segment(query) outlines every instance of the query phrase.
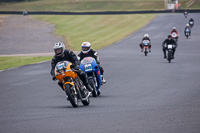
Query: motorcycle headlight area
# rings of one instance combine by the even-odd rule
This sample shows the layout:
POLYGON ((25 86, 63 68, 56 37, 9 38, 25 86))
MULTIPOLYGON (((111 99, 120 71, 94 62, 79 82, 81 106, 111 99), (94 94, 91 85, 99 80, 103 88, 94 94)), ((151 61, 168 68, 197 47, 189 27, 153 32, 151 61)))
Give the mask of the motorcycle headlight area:
POLYGON ((93 69, 91 64, 86 64, 85 66, 84 64, 85 71, 92 71, 93 69))
POLYGON ((56 66, 55 68, 56 72, 60 73, 62 71, 66 71, 67 66, 66 62, 59 62, 56 66))

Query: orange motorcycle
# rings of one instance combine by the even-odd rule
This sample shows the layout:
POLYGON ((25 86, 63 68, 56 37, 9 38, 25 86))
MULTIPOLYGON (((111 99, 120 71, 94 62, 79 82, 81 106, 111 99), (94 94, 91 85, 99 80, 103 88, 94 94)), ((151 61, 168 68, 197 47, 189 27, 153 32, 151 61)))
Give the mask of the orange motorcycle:
POLYGON ((63 88, 66 93, 67 97, 67 98, 71 103, 74 108, 78 107, 78 102, 81 102, 86 106, 90 104, 90 100, 89 97, 91 93, 92 92, 89 92, 87 88, 86 88, 81 80, 78 76, 75 69, 74 71, 71 67, 72 63, 67 61, 60 61, 62 62, 58 62, 55 68, 55 75, 57 80, 58 78, 59 82, 63 83, 63 88))

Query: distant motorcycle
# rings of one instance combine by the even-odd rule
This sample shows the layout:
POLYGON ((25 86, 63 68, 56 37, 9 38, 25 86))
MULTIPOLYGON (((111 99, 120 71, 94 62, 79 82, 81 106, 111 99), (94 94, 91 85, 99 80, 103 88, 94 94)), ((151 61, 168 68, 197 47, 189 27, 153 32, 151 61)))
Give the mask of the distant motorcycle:
POLYGON ((190 30, 188 27, 185 31, 185 35, 188 40, 190 30))
POLYGON ((187 18, 188 14, 189 13, 185 12, 184 13, 185 18, 187 18))
POLYGON ((173 49, 175 46, 171 44, 169 44, 166 46, 167 52, 167 59, 170 64, 171 62, 171 61, 173 58, 172 59, 173 55, 172 57, 173 53, 173 49))
POLYGON ((178 42, 178 34, 176 32, 172 32, 171 36, 172 36, 173 39, 177 42, 178 42))
POLYGON ((85 57, 82 61, 81 60, 80 69, 86 73, 87 75, 88 81, 90 85, 93 89, 92 95, 94 96, 92 97, 95 97, 99 95, 100 95, 100 90, 99 90, 101 86, 102 82, 101 84, 101 75, 100 70, 98 66, 98 65, 93 57, 85 57))
POLYGON ((149 51, 149 42, 150 44, 149 40, 143 40, 142 44, 143 42, 143 50, 146 57, 149 51))
POLYGON ((65 91, 68 98, 68 99, 71 103, 74 108, 78 107, 78 102, 80 101, 86 106, 90 104, 90 102, 89 95, 91 94, 84 85, 80 78, 78 77, 77 73, 72 70, 71 67, 72 63, 67 61, 60 61, 62 62, 58 62, 55 68, 55 73, 56 79, 58 79, 63 85, 64 91, 65 91))
POLYGON ((194 26, 194 22, 193 21, 189 21, 189 24, 191 28, 194 26))

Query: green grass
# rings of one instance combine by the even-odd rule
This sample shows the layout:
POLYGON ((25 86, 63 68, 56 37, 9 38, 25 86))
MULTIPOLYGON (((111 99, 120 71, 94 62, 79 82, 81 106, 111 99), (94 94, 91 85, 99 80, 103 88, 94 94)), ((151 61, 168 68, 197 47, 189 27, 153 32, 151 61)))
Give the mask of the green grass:
POLYGON ((38 1, 28 2, 20 2, 4 3, 0 4, 0 10, 3 11, 22 11, 25 9, 29 11, 123 11, 142 10, 146 10, 155 9, 159 10, 160 9, 164 9, 164 1, 162 0, 114 0, 66 0, 36 0, 38 1))
MULTIPOLYGON (((32 11, 68 11, 75 12, 92 11, 96 12, 97 11, 127 11, 148 10, 164 10, 164 0, 32 0, 34 1, 18 2, 1 2, 0 5, 0 11, 21 11, 25 10, 32 11)), ((188 8, 189 9, 200 9, 200 1, 196 0, 194 4, 189 7, 188 8)), ((188 2, 188 0, 179 0, 179 3, 181 3, 181 9, 184 9, 188 7, 186 7, 186 2, 188 2)))
POLYGON ((16 57, 0 57, 0 70, 9 69, 7 68, 12 68, 25 65, 32 64, 46 60, 49 60, 53 57, 48 56, 40 57, 26 57, 28 56, 24 57, 25 56, 21 57, 23 56, 18 56, 16 57))
POLYGON ((145 25, 156 16, 152 14, 145 15, 141 15, 137 14, 138 15, 73 15, 65 16, 67 15, 62 16, 56 15, 48 15, 44 16, 42 15, 38 16, 34 16, 38 19, 40 19, 46 21, 50 23, 55 24, 56 28, 56 34, 60 35, 65 37, 66 43, 67 48, 70 49, 78 51, 80 50, 80 46, 82 42, 87 41, 91 42, 93 50, 94 49, 99 49, 109 45, 120 40, 121 39, 129 35, 133 32, 137 30, 145 25))
MULTIPOLYGON (((66 40, 67 44, 67 48, 70 49, 78 51, 80 50, 80 46, 83 41, 87 41, 91 42, 93 50, 94 49, 99 49, 109 45, 127 36, 145 25, 157 15, 150 14, 146 15, 80 15, 60 16, 52 15, 54 16, 49 15, 43 16, 34 16, 35 18, 43 20, 56 25, 56 34, 64 36, 66 40)), ((47 57, 27 57, 20 56, 16 57, 0 57, 0 70, 11 68, 34 63, 43 61, 48 60, 49 60, 53 57, 45 56, 47 57)))

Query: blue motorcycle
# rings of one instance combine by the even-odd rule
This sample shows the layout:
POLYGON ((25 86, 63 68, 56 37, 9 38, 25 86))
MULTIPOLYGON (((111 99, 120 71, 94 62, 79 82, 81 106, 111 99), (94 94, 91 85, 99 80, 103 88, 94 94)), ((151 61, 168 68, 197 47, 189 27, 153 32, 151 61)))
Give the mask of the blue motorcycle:
POLYGON ((92 57, 86 57, 81 61, 80 68, 80 69, 86 73, 87 75, 88 81, 90 85, 93 89, 92 95, 94 96, 92 97, 95 97, 99 95, 100 95, 100 88, 102 83, 101 82, 101 75, 100 70, 98 64, 97 64, 95 59, 92 57))
POLYGON ((185 35, 188 40, 190 30, 188 27, 185 31, 185 35))

